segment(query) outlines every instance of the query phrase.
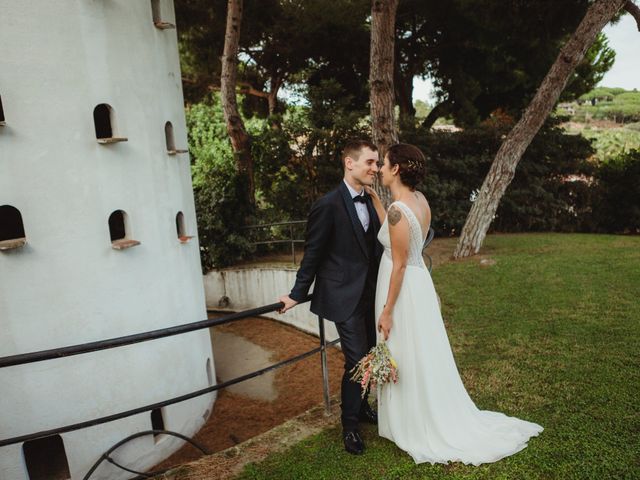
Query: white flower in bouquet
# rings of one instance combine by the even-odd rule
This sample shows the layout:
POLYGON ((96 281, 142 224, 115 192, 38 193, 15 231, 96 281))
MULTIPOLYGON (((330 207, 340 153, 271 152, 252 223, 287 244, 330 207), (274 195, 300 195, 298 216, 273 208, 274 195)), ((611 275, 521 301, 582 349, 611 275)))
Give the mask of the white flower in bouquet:
POLYGON ((370 386, 383 385, 390 382, 397 383, 398 377, 398 370, 396 362, 392 357, 386 343, 383 341, 372 348, 356 365, 349 373, 353 373, 351 379, 360 383, 363 397, 370 386))

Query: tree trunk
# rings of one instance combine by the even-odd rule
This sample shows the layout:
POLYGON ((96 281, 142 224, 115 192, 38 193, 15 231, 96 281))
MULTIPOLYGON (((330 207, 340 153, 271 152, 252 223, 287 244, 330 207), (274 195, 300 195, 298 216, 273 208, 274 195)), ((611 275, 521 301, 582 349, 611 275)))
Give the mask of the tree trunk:
POLYGON ((281 130, 281 118, 277 116, 278 110, 278 101, 277 96, 280 89, 283 83, 283 78, 273 75, 270 82, 270 89, 267 96, 268 104, 268 109, 270 120, 270 125, 273 130, 281 130))
POLYGON ((580 62, 600 31, 625 4, 625 0, 597 0, 589 8, 577 29, 561 50, 557 58, 541 84, 535 96, 500 148, 483 183, 479 193, 469 212, 454 254, 455 258, 465 257, 478 253, 497 210, 498 205, 508 186, 513 179, 518 162, 556 103, 570 76, 580 62))
POLYGON ((449 100, 444 100, 444 101, 436 105, 429 113, 421 125, 422 128, 429 130, 433 125, 436 121, 439 118, 448 114, 451 104, 449 100))
POLYGON ((636 21, 637 26, 639 33, 640 31, 640 8, 636 5, 630 0, 626 0, 624 7, 627 12, 633 16, 636 21))
POLYGON ((267 97, 268 103, 268 107, 269 115, 273 115, 276 113, 277 103, 277 90, 270 90, 267 97))
POLYGON ((228 7, 221 75, 221 100, 227 129, 231 142, 238 173, 242 180, 239 184, 243 190, 242 197, 250 206, 255 205, 255 193, 253 171, 253 162, 250 150, 250 137, 247 132, 238 111, 236 95, 237 71, 239 41, 242 18, 243 0, 228 0, 228 7))
MULTIPOLYGON (((378 147, 381 160, 383 159, 388 147, 398 142, 398 137, 394 115, 394 108, 395 104, 393 79, 394 73, 394 53, 395 19, 398 0, 372 0, 371 44, 370 63, 370 99, 373 141, 378 147)), ((377 182, 375 188, 385 206, 390 203, 391 199, 390 191, 377 182)))
POLYGON ((277 75, 272 75, 270 81, 270 87, 267 98, 268 100, 268 107, 269 115, 273 115, 277 113, 277 95, 279 90, 283 83, 283 78, 277 75))
POLYGON ((413 105, 413 72, 409 72, 404 76, 400 70, 400 66, 396 63, 395 69, 394 84, 396 97, 396 101, 399 107, 399 127, 400 131, 409 131, 415 129, 415 115, 416 111, 413 105))

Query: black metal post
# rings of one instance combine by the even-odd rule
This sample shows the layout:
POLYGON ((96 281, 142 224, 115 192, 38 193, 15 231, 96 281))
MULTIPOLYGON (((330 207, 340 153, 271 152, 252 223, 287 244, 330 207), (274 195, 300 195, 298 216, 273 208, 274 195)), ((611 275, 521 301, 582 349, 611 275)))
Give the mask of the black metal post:
POLYGON ((291 245, 292 255, 293 263, 295 266, 296 262, 295 245, 293 233, 293 225, 289 224, 291 245))
POLYGON ((318 316, 319 326, 320 345, 321 361, 322 370, 323 388, 323 393, 325 408, 325 415, 327 416, 331 415, 331 411, 329 387, 329 381, 327 361, 326 344, 324 325, 324 321, 322 317, 318 316))

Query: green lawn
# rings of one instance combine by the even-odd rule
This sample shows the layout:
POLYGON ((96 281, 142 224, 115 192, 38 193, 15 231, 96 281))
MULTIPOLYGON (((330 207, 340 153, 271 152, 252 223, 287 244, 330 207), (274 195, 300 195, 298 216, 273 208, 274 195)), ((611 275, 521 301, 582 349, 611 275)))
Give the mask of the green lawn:
POLYGON ((524 451, 494 464, 479 466, 414 464, 410 457, 388 441, 377 437, 376 428, 363 428, 367 450, 363 456, 353 457, 342 450, 339 429, 331 429, 309 439, 283 453, 273 455, 261 463, 247 465, 240 479, 350 479, 631 479, 640 477, 640 237, 588 235, 531 234, 488 237, 484 252, 498 262, 491 267, 479 267, 477 259, 445 264, 434 271, 434 279, 443 303, 443 310, 455 356, 467 389, 480 408, 499 411, 539 423, 546 428, 524 451))

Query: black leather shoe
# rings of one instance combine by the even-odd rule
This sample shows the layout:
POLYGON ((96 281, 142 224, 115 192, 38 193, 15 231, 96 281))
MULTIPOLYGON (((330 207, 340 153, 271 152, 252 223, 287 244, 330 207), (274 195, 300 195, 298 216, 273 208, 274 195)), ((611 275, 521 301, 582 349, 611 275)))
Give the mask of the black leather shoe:
POLYGON ((376 425, 378 424, 378 415, 376 411, 371 408, 367 402, 363 402, 359 415, 359 420, 365 422, 376 425))
POLYGON ((349 431, 343 431, 343 439, 345 450, 349 453, 356 455, 359 455, 363 453, 365 448, 364 443, 357 430, 351 430, 349 431))

